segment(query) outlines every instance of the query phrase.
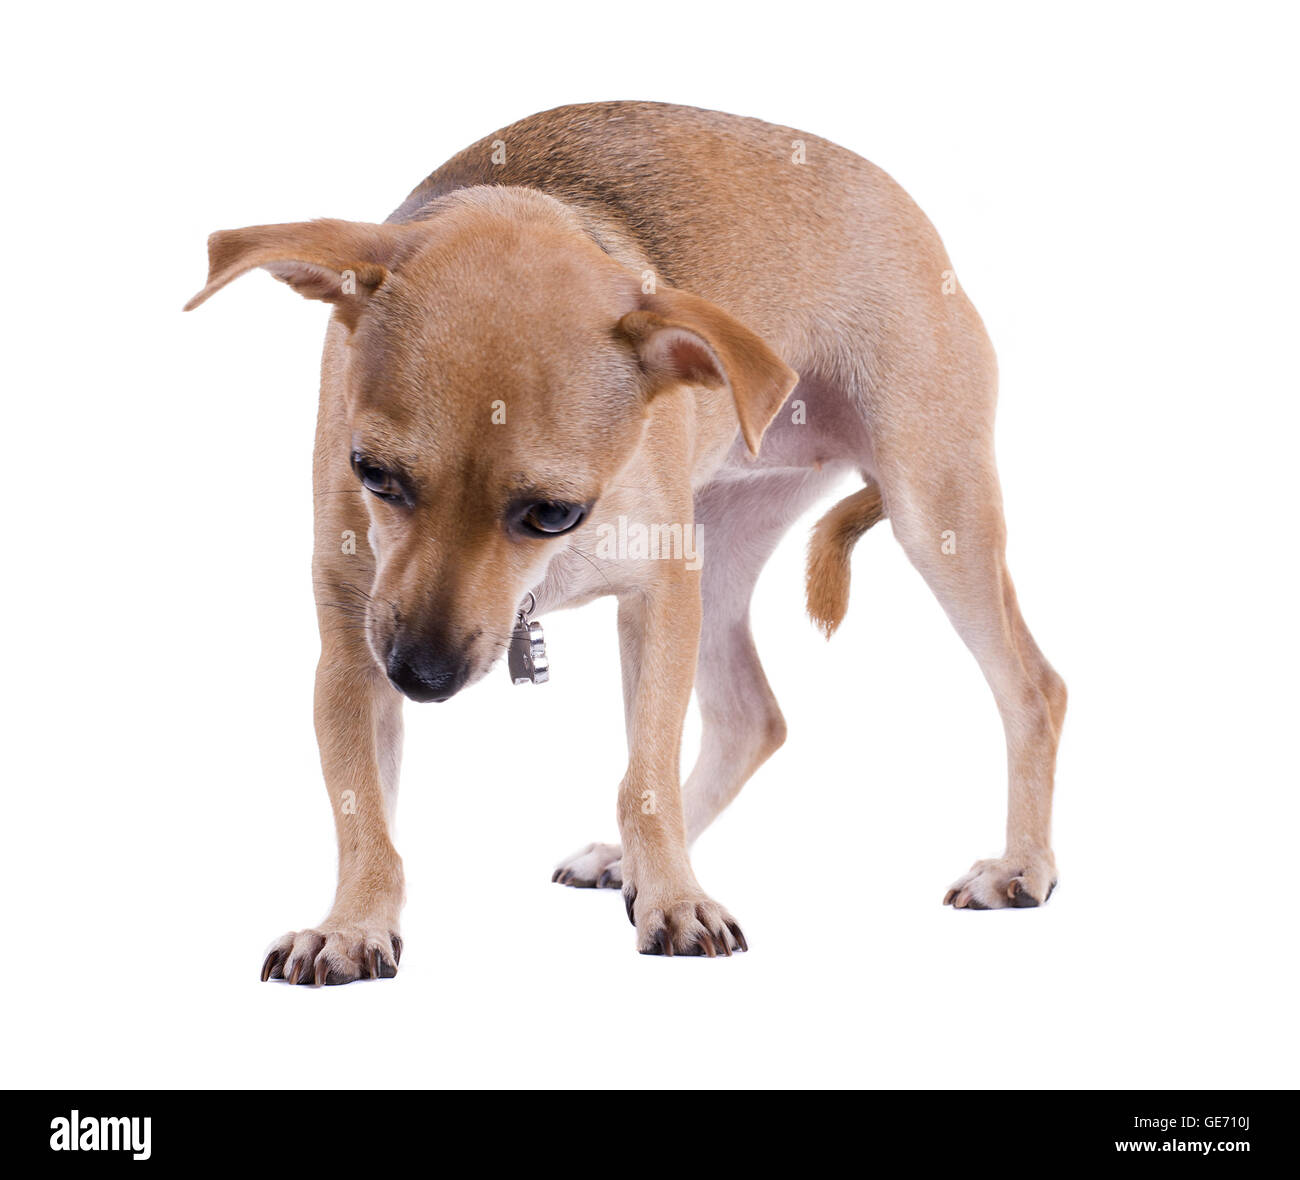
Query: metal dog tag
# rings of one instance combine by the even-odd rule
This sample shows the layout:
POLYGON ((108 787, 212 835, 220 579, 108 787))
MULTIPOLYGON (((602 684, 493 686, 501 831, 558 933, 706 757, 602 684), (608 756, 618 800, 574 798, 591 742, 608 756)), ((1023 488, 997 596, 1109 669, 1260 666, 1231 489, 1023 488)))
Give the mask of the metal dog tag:
POLYGON ((522 609, 518 614, 508 650, 508 666, 513 683, 517 685, 527 683, 540 684, 549 681, 549 662, 546 652, 543 629, 539 621, 528 622, 525 613, 522 609))

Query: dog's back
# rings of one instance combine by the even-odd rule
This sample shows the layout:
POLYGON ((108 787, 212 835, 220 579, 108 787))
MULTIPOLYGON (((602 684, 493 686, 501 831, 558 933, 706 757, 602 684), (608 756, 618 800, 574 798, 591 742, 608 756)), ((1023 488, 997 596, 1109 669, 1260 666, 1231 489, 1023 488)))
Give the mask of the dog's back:
POLYGON ((879 168, 844 148, 813 135, 750 118, 674 105, 645 102, 606 102, 562 107, 523 119, 462 151, 424 180, 388 219, 397 222, 417 220, 428 203, 457 189, 479 185, 518 186, 540 190, 585 214, 611 254, 652 270, 656 280, 697 293, 715 302, 754 328, 802 374, 815 370, 860 394, 873 383, 862 358, 888 369, 897 347, 916 348, 915 333, 900 341, 893 329, 920 316, 944 330, 983 335, 965 297, 945 298, 939 276, 952 269, 935 229, 901 187, 879 168))

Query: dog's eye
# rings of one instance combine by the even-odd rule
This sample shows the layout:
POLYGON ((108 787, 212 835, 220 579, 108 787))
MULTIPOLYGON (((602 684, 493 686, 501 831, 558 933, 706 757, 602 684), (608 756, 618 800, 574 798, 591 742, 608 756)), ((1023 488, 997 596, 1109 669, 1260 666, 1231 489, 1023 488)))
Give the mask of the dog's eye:
POLYGON ((539 501, 527 506, 519 520, 525 531, 535 535, 552 536, 565 533, 577 527, 585 517, 588 510, 588 506, 554 501, 539 501))
POLYGON ((402 486, 392 473, 376 465, 355 451, 351 457, 352 467, 363 486, 374 495, 383 500, 393 502, 403 501, 406 497, 402 486))

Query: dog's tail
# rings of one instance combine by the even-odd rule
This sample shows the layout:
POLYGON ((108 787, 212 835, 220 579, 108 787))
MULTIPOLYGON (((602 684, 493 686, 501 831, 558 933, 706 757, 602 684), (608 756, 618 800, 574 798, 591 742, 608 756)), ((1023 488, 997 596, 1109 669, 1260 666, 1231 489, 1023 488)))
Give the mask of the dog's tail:
POLYGON ((879 487, 873 482, 834 505, 815 526, 809 543, 806 578, 807 609, 811 619, 829 639, 842 622, 847 612, 850 582, 850 559, 853 548, 862 535, 883 517, 884 509, 879 487))

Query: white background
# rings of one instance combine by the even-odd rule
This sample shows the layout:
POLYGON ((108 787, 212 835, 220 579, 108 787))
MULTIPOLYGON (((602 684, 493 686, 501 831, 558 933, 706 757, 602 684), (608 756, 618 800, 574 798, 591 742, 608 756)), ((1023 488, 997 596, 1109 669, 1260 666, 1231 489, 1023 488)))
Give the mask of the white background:
POLYGON ((1286 5, 1090 5, 1070 16, 1043 5, 672 5, 349 5, 91 6, 11 12, 5 103, 4 382, 4 931, 2 1084, 13 1086, 478 1086, 1249 1087, 1296 1085, 1295 457, 1297 453, 1295 27, 1286 5), (257 982, 265 944, 322 916, 333 893, 334 841, 311 725, 310 454, 324 311, 257 273, 189 316, 178 309, 203 283, 210 230, 323 216, 381 221, 434 166, 487 131, 563 102, 628 97, 676 101, 787 122, 855 149, 899 178, 937 225, 1001 356, 999 444, 1014 574, 1029 623, 1072 689, 1058 781, 1055 842, 1062 884, 1038 911, 952 912, 939 899, 972 859, 1001 851, 1004 746, 992 699, 971 659, 884 526, 859 545, 849 621, 828 646, 802 616, 802 556, 811 517, 793 530, 759 586, 754 627, 791 739, 696 848, 697 875, 742 920, 753 950, 726 962, 638 957, 619 896, 550 885, 553 863, 590 839, 609 839, 624 750, 612 603, 546 619, 555 675, 546 688, 511 688, 504 670, 445 706, 410 706, 398 838, 407 869, 406 952, 396 981, 316 990, 257 982))

